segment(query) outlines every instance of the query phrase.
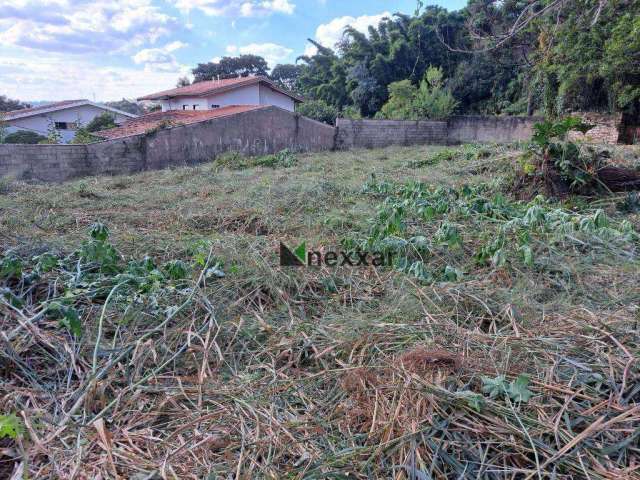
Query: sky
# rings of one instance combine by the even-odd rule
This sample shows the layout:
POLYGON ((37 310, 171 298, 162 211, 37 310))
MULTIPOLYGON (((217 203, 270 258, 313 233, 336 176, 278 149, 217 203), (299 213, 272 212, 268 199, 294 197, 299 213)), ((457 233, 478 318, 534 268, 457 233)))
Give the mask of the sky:
MULTIPOLYGON (((362 31, 396 12, 413 13, 417 0, 87 0, 0 0, 0 93, 23 101, 60 100, 86 98, 96 101, 130 99, 174 87, 178 78, 190 75, 190 70, 199 63, 214 61, 224 56, 248 53, 264 56, 271 68, 279 63, 293 63, 300 54, 313 53, 313 47, 305 40, 312 37, 324 46, 333 47, 348 24, 362 31)), ((463 8, 466 0, 437 0, 432 2, 452 10, 463 8)))

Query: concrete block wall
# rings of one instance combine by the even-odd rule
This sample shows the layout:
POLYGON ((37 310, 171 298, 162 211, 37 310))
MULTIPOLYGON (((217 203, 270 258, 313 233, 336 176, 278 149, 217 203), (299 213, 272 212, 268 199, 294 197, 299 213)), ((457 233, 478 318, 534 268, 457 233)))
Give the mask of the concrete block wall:
POLYGON ((371 120, 365 119, 359 120, 337 119, 338 133, 336 147, 345 149, 353 147, 372 148, 379 148, 394 145, 439 144, 447 144, 447 121, 408 121, 386 120, 371 120))
POLYGON ((448 143, 453 144, 478 142, 483 143, 509 143, 529 140, 533 132, 533 125, 544 120, 544 117, 524 116, 454 116, 447 120, 448 143))
POLYGON ((288 148, 300 151, 316 151, 333 149, 335 141, 336 130, 332 127, 275 107, 266 108, 245 112, 229 117, 217 118, 198 123, 174 127, 153 133, 122 138, 86 145, 0 145, 0 177, 49 182, 60 182, 78 177, 107 174, 111 175, 126 174, 174 166, 191 165, 212 160, 218 155, 227 151, 236 151, 249 155, 260 155, 272 153, 288 148))
POLYGON ((340 148, 350 148, 354 147, 373 148, 395 145, 438 144, 443 145, 476 142, 486 142, 507 143, 529 139, 532 133, 533 125, 543 119, 539 117, 507 117, 485 116, 454 116, 445 121, 407 121, 385 120, 359 120, 337 119, 338 134, 336 146, 340 148))

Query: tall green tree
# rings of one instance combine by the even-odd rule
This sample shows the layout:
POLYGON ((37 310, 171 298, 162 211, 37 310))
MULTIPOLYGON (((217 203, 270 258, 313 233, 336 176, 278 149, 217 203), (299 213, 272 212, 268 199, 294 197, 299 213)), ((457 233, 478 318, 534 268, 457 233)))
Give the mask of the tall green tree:
POLYGON ((300 86, 299 82, 302 70, 301 65, 289 64, 278 64, 273 69, 270 75, 270 78, 283 88, 293 92, 300 92, 300 86))
POLYGON ((198 82, 217 79, 224 79, 238 77, 245 77, 250 75, 265 76, 268 74, 268 65, 265 59, 259 56, 250 54, 233 57, 224 57, 218 62, 214 62, 202 63, 192 70, 194 77, 194 82, 198 82))
POLYGON ((309 42, 313 44, 317 49, 317 53, 312 56, 303 56, 299 57, 298 61, 302 62, 302 68, 299 80, 301 91, 313 99, 321 100, 340 109, 344 106, 350 103, 346 86, 346 79, 347 75, 345 65, 341 58, 331 49, 323 46, 309 38, 309 42))

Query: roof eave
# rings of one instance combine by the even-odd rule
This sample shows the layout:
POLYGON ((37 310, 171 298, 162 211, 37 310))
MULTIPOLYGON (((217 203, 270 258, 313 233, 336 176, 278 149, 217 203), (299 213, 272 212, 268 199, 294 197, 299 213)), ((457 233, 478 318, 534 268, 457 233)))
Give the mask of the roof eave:
POLYGON ((177 98, 201 98, 216 94, 224 93, 230 91, 249 86, 263 84, 282 94, 287 96, 300 103, 304 102, 305 99, 297 95, 287 91, 279 87, 267 79, 259 77, 248 77, 245 81, 230 85, 217 87, 211 89, 200 93, 178 93, 170 95, 157 95, 141 97, 136 100, 141 101, 147 100, 152 101, 169 100, 177 98))

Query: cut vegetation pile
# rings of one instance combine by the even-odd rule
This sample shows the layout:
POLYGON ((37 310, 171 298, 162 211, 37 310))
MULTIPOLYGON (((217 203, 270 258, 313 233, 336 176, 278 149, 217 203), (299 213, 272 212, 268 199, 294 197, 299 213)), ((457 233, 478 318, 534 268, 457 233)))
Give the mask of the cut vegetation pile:
POLYGON ((531 144, 522 158, 525 176, 520 180, 521 184, 527 185, 528 190, 541 191, 548 195, 562 198, 570 194, 591 195, 624 191, 640 190, 640 171, 636 168, 628 168, 611 164, 611 152, 607 149, 566 141, 567 134, 572 130, 585 133, 592 129, 593 125, 583 123, 579 118, 569 117, 562 120, 554 121, 549 120, 535 125, 531 144))
MULTIPOLYGON (((640 287, 640 219, 637 195, 626 193, 596 197, 567 196, 562 202, 534 194, 524 202, 512 185, 525 168, 520 147, 465 146, 458 149, 406 148, 307 155, 282 154, 259 160, 228 156, 210 165, 117 178, 90 179, 58 186, 8 185, 0 197, 0 344, 0 478, 23 471, 33 478, 212 478, 391 478, 398 479, 521 478, 636 478, 640 473, 640 287), (280 241, 292 247, 304 241, 311 248, 392 252, 394 267, 279 267, 277 254, 280 241)), ((637 150, 630 146, 628 167, 638 168, 637 150)))

